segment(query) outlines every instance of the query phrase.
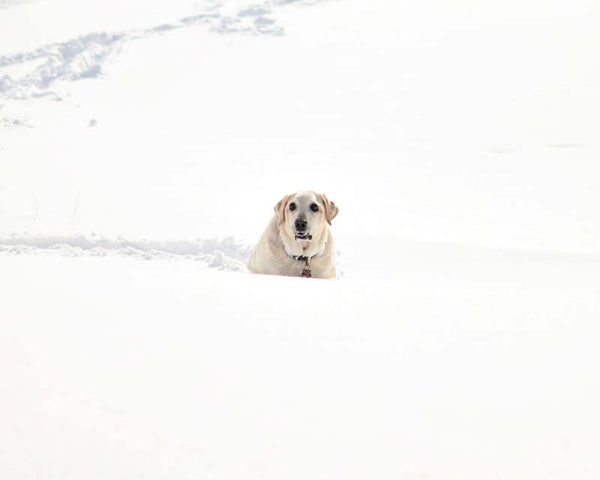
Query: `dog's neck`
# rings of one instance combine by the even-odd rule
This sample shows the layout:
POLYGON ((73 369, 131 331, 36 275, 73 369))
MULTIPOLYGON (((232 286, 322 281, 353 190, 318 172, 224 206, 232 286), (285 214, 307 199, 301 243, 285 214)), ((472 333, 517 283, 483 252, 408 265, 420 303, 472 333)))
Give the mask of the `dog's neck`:
POLYGON ((303 251, 305 252, 310 249, 312 241, 301 241, 300 243, 303 251))
POLYGON ((313 235, 313 240, 309 241, 303 240, 297 240, 289 235, 284 229, 280 229, 280 237, 287 255, 293 258, 306 257, 311 258, 319 255, 323 253, 327 245, 328 231, 325 227, 320 233, 313 235))

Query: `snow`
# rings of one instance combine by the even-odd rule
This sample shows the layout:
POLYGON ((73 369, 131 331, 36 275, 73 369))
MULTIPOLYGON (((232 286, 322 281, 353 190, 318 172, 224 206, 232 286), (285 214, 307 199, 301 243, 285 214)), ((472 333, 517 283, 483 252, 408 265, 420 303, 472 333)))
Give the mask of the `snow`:
POLYGON ((11 327, 2 349, 7 367, 3 383, 3 473, 6 478, 124 478, 136 475, 145 478, 238 478, 398 478, 493 478, 499 474, 516 478, 593 478, 600 465, 595 454, 599 426, 597 366, 598 289, 580 281, 545 274, 547 281, 514 285, 504 282, 452 286, 449 281, 416 284, 366 278, 340 282, 239 275, 200 270, 193 263, 147 262, 109 258, 66 258, 49 256, 4 257, 1 290, 8 293, 0 308, 11 327))
POLYGON ((64 255, 71 256, 93 256, 122 255, 147 260, 159 259, 178 260, 191 260, 206 263, 213 267, 217 267, 231 271, 246 271, 245 264, 249 255, 249 247, 241 244, 232 238, 217 239, 160 241, 140 240, 133 241, 120 237, 116 239, 110 239, 93 235, 89 237, 79 234, 66 236, 40 236, 22 237, 12 236, 0 238, 0 251, 18 254, 24 253, 41 254, 47 254, 49 250, 61 250, 64 255))
POLYGON ((375 0, 282 1, 0 1, 0 191, 0 477, 10 479, 128 478, 213 479, 401 478, 412 479, 595 479, 599 477, 600 387, 597 376, 600 293, 599 155, 600 67, 594 60, 600 39, 598 4, 589 0, 513 1, 484 6, 467 0, 430 0, 416 4, 375 0), (306 188, 324 192, 341 208, 333 224, 341 278, 329 281, 248 275, 244 263, 282 195, 306 188))

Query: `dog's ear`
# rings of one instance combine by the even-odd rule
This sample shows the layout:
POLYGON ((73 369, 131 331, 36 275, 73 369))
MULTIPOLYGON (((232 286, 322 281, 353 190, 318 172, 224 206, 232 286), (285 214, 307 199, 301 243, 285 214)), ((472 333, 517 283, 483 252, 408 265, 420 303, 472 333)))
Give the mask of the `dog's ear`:
POLYGON ((286 195, 275 205, 274 210, 278 221, 278 225, 282 225, 283 224, 285 220, 285 216, 286 206, 288 201, 290 197, 290 195, 286 195))
POLYGON ((331 201, 327 198, 325 194, 321 194, 321 199, 324 205, 325 211, 325 216, 327 221, 331 226, 331 221, 335 218, 339 211, 338 207, 331 201))

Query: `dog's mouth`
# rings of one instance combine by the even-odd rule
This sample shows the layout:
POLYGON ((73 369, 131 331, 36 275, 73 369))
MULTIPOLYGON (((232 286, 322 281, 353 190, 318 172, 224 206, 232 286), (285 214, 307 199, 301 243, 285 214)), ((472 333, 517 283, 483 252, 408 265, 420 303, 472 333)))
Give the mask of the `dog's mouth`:
POLYGON ((306 232, 295 232, 295 239, 298 240, 308 241, 312 240, 312 236, 310 233, 306 232))

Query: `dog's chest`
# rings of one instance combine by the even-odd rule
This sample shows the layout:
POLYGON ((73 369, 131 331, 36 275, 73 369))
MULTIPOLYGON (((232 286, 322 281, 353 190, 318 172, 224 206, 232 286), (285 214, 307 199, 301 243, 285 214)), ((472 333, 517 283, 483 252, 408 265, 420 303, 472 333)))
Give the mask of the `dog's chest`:
POLYGON ((293 257, 286 256, 284 263, 281 267, 283 275, 302 277, 319 277, 318 272, 322 270, 323 257, 319 256, 310 258, 306 257, 293 258, 293 257))

